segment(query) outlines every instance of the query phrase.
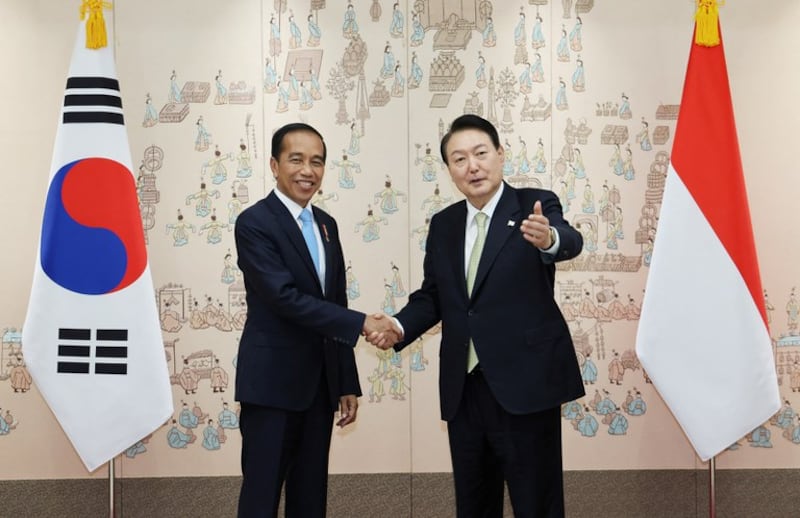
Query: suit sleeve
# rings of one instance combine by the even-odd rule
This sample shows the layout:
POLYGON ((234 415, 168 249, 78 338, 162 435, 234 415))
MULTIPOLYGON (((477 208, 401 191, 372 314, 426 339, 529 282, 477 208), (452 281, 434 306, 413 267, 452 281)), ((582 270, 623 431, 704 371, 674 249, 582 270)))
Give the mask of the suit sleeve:
POLYGON ((549 221, 549 225, 557 230, 560 243, 557 251, 555 255, 543 252, 541 254, 543 262, 549 264, 560 261, 572 259, 577 256, 581 252, 583 244, 583 238, 579 231, 575 229, 564 219, 562 211, 562 206, 557 196, 550 191, 543 191, 540 199, 542 206, 542 211, 549 221))
POLYGON ((248 290, 254 290, 259 300, 266 304, 272 312, 282 318, 313 330, 318 333, 327 337, 353 346, 357 343, 365 318, 364 314, 304 292, 298 289, 294 276, 281 252, 280 239, 285 239, 280 228, 276 225, 267 226, 254 224, 253 219, 240 216, 235 227, 235 235, 238 257, 238 264, 248 282, 248 290))
POLYGON ((423 281, 421 287, 410 295, 407 305, 393 316, 403 325, 404 339, 395 346, 395 350, 400 351, 441 320, 441 313, 439 305, 438 282, 435 272, 435 255, 439 253, 436 236, 437 219, 435 215, 430 224, 430 228, 426 243, 426 251, 423 263, 423 281))
POLYGON ((338 347, 340 382, 340 396, 345 395, 354 395, 361 396, 362 394, 359 381, 354 349, 346 344, 340 343, 338 347))

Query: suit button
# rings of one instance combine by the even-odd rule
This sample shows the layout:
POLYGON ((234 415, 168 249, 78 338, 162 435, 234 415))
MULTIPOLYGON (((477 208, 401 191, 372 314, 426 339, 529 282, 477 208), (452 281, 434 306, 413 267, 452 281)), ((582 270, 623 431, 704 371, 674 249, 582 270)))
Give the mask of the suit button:
POLYGON ((469 311, 468 309, 468 316, 473 316, 474 314, 474 310, 470 309, 469 311))

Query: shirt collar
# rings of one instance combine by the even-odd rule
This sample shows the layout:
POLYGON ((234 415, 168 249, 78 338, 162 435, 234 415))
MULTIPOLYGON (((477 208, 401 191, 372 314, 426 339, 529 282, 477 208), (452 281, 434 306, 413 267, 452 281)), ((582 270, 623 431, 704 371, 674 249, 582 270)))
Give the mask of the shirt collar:
MULTIPOLYGON (((293 219, 298 220, 301 213, 304 208, 291 199, 283 193, 277 188, 274 188, 273 191, 281 202, 282 202, 289 211, 293 218, 293 219)), ((312 218, 313 216, 313 209, 312 211, 312 218)), ((308 210, 311 210, 310 206, 308 210)))
POLYGON ((497 191, 481 210, 475 207, 466 199, 467 213, 467 221, 468 225, 471 224, 475 216, 478 212, 482 212, 487 215, 490 221, 504 190, 504 182, 501 182, 497 191))

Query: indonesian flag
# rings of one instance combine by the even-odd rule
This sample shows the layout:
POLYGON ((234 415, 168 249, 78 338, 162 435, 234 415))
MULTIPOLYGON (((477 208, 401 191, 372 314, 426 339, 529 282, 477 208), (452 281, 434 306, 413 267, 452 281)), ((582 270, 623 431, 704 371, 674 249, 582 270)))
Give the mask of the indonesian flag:
POLYGON ((72 58, 55 144, 32 289, 22 337, 24 357, 35 383, 89 471, 93 471, 162 425, 173 413, 171 390, 146 249, 112 48, 86 49, 84 35, 86 23, 97 24, 97 17, 91 17, 81 25, 72 58))
POLYGON ((692 44, 673 148, 636 341, 636 351, 647 374, 678 421, 700 458, 707 461, 769 419, 780 407, 779 393, 738 145, 722 43, 711 47, 692 44))

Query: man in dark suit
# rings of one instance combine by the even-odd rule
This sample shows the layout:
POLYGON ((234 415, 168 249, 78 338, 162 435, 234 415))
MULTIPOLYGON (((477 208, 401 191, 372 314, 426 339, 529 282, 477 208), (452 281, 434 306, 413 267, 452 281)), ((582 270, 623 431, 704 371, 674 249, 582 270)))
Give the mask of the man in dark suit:
POLYGON ((424 276, 421 288, 410 295, 408 304, 396 315, 398 337, 388 332, 369 335, 369 340, 382 348, 399 338, 395 348, 399 351, 441 320, 440 397, 442 419, 447 420, 458 517, 502 517, 504 485, 506 481, 515 517, 560 517, 564 515, 561 444, 560 404, 585 395, 570 331, 554 299, 555 262, 576 257, 582 249, 582 236, 564 220, 559 199, 550 191, 539 189, 516 189, 503 182, 502 165, 506 158, 495 127, 475 114, 458 117, 441 142, 441 155, 457 188, 467 199, 442 210, 431 219, 424 263, 424 276))
POLYGON ((235 227, 238 264, 244 277, 248 310, 237 358, 236 399, 241 402, 242 466, 243 479, 238 508, 238 517, 276 517, 284 481, 286 517, 304 518, 325 516, 328 457, 334 414, 338 406, 340 414, 337 424, 343 427, 355 421, 360 390, 353 348, 361 333, 374 330, 389 323, 347 308, 345 269, 336 221, 330 215, 310 204, 311 197, 320 188, 325 169, 326 149, 322 136, 311 126, 297 123, 284 126, 273 134, 270 164, 277 189, 238 216, 235 227))

